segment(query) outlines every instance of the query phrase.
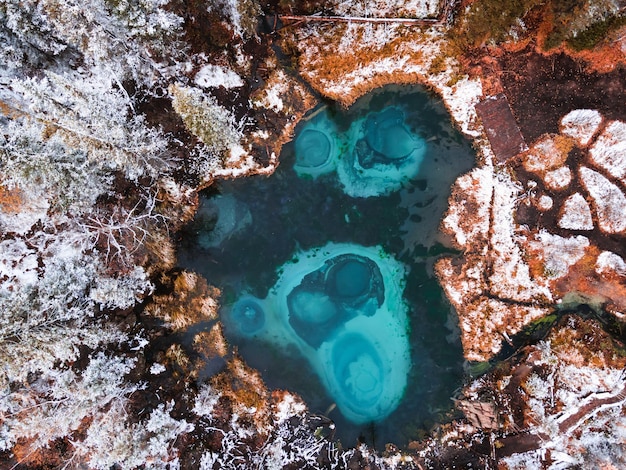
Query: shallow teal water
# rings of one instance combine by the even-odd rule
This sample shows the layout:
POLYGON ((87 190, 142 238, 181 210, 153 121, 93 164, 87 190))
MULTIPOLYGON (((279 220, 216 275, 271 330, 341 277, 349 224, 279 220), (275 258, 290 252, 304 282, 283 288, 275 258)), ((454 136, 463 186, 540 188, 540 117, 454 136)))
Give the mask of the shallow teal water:
POLYGON ((463 375, 461 350, 450 309, 432 272, 432 263, 445 250, 438 228, 454 178, 470 169, 475 159, 468 143, 451 127, 448 116, 440 102, 420 88, 389 87, 367 95, 346 112, 330 107, 320 108, 298 126, 294 141, 283 149, 280 166, 273 176, 220 182, 204 194, 196 219, 183 233, 179 251, 179 265, 198 271, 223 291, 221 315, 230 340, 250 365, 260 370, 270 387, 291 389, 301 394, 313 413, 327 413, 337 423, 337 436, 347 445, 353 445, 358 438, 379 446, 390 441, 402 446, 441 419, 450 408, 450 397, 461 384, 463 375))
POLYGON ((263 300, 245 293, 232 305, 226 305, 222 310, 223 323, 232 336, 267 344, 286 352, 294 350, 308 362, 308 370, 315 374, 342 415, 355 425, 381 421, 396 409, 405 392, 411 362, 408 334, 409 329, 407 313, 408 307, 403 297, 407 268, 379 247, 365 247, 351 243, 330 243, 322 247, 297 253, 297 257, 284 264, 280 269, 279 279, 263 300))

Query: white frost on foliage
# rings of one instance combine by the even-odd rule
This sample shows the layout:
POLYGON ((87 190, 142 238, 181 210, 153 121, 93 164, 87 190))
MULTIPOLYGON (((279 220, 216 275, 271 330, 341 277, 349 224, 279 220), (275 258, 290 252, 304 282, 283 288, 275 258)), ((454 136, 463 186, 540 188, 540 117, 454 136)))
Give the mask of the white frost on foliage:
POLYGON ((238 121, 232 112, 219 104, 215 98, 196 87, 189 87, 175 84, 169 86, 169 91, 172 97, 172 103, 175 110, 182 118, 188 130, 199 138, 212 152, 225 153, 235 146, 240 145, 246 121, 238 121))
POLYGON ((5 441, 0 443, 0 448, 10 447, 11 443, 21 438, 36 439, 31 445, 35 448, 47 445, 50 440, 64 436, 77 429, 88 415, 97 413, 113 401, 125 401, 130 394, 137 390, 137 386, 125 384, 124 377, 132 368, 134 364, 133 360, 117 357, 108 357, 101 352, 91 357, 86 369, 79 374, 70 369, 63 370, 49 369, 43 372, 39 380, 29 386, 3 396, 0 400, 0 415, 4 417, 5 431, 2 437, 5 441))
POLYGON ((182 50, 178 39, 184 19, 163 8, 169 2, 162 0, 148 0, 109 2, 105 0, 90 0, 82 2, 66 3, 59 0, 6 0, 2 9, 4 28, 0 35, 0 59, 16 68, 26 65, 40 66, 52 62, 70 65, 80 57, 81 66, 103 68, 111 74, 120 73, 120 82, 127 78, 134 78, 138 83, 150 85, 161 78, 160 69, 165 65, 156 61, 155 56, 174 60, 182 58, 182 50))
POLYGON ((602 120, 602 116, 598 111, 589 109, 578 109, 570 112, 561 119, 561 132, 575 139, 581 146, 585 146, 589 143, 601 124, 602 120))
POLYGON ((103 308, 113 308, 126 309, 132 307, 140 300, 140 295, 148 295, 153 291, 153 287, 143 267, 136 266, 129 274, 117 277, 106 277, 102 276, 98 278, 96 286, 91 289, 89 293, 89 298, 98 304, 103 308))
POLYGON ((211 418, 214 409, 222 395, 220 391, 216 389, 208 383, 204 383, 201 387, 195 399, 192 411, 199 416, 211 418))
POLYGON ((19 239, 8 239, 0 242, 0 279, 6 279, 0 283, 0 290, 10 291, 34 284, 38 281, 38 274, 37 270, 38 266, 37 252, 27 247, 24 241, 19 239))
POLYGON ((506 173, 498 173, 494 184, 491 233, 491 250, 489 255, 492 261, 492 274, 490 278, 491 292, 500 297, 522 302, 543 299, 552 299, 552 294, 546 283, 532 277, 529 266, 525 260, 525 255, 521 248, 520 242, 526 241, 517 234, 518 227, 515 221, 515 211, 522 195, 522 187, 506 173))
POLYGON ((612 252, 608 251, 603 251, 598 257, 596 263, 596 272, 601 274, 614 272, 622 276, 626 276, 626 262, 623 258, 616 254, 612 252))
POLYGON ((591 148, 590 151, 591 160, 609 174, 621 180, 626 184, 626 123, 619 121, 613 121, 607 126, 591 148))
POLYGON ((217 87, 223 87, 227 89, 241 87, 244 85, 243 81, 237 73, 231 69, 217 65, 207 64, 201 68, 195 76, 194 81, 198 86, 206 88, 217 87))
POLYGON ((108 413, 97 416, 87 433, 87 437, 84 441, 76 443, 80 453, 87 457, 90 467, 99 470, 106 470, 118 466, 122 468, 132 469, 142 467, 158 470, 171 470, 179 468, 178 457, 178 450, 174 446, 179 436, 194 430, 194 425, 183 420, 177 420, 171 416, 173 401, 166 405, 161 403, 152 412, 147 420, 139 423, 129 424, 126 412, 121 406, 113 406, 108 413))
POLYGON ((254 105, 270 109, 276 112, 283 111, 284 105, 281 95, 285 94, 288 90, 287 78, 284 71, 280 70, 275 73, 273 83, 265 89, 264 96, 260 99, 254 102, 254 105))
POLYGON ((494 177, 493 168, 484 166, 474 169, 470 172, 458 178, 454 184, 453 191, 459 193, 459 197, 455 198, 449 205, 448 211, 443 221, 443 225, 455 238, 457 244, 462 247, 467 247, 479 238, 485 238, 489 232, 490 220, 490 208, 494 185, 494 177))
POLYGON ((523 164, 526 170, 540 174, 552 169, 554 169, 563 164, 567 157, 557 143, 555 136, 549 135, 544 135, 537 141, 531 147, 524 157, 523 164))
POLYGON ((339 54, 350 53, 356 42, 366 44, 373 49, 377 50, 383 47, 389 42, 399 36, 400 25, 396 23, 385 23, 381 24, 373 23, 355 23, 349 22, 346 26, 346 28, 342 35, 337 49, 339 54))
POLYGON ((359 0, 355 1, 339 0, 335 0, 330 5, 336 14, 343 16, 364 17, 397 17, 422 18, 435 16, 439 13, 441 1, 437 0, 359 0))
POLYGON ((544 181, 547 187, 552 190, 560 190, 566 188, 571 183, 572 177, 572 173, 569 167, 565 166, 562 166, 554 170, 546 172, 544 176, 544 181))
POLYGON ((545 452, 550 451, 553 468, 566 469, 573 465, 585 468, 623 468, 626 459, 622 449, 626 433, 626 417, 623 412, 625 399, 623 394, 625 383, 622 369, 588 365, 594 358, 586 359, 576 350, 565 350, 555 353, 550 342, 546 341, 538 344, 541 354, 533 363, 541 367, 541 374, 535 373, 531 374, 524 389, 527 395, 531 416, 530 432, 542 436, 539 449, 524 453, 515 454, 502 460, 508 469, 545 468, 545 452), (599 405, 597 400, 610 399, 607 403, 599 405), (606 467, 601 464, 611 464, 606 467))
POLYGON ((453 118, 459 125, 462 131, 467 135, 474 137, 479 137, 482 132, 474 127, 477 121, 477 117, 475 107, 482 99, 483 93, 481 80, 478 78, 471 79, 466 77, 461 80, 451 87, 441 87, 440 90, 447 107, 453 118))
MULTIPOLYGON (((442 284, 448 298, 455 307, 459 308, 466 305, 483 291, 486 280, 486 262, 482 257, 478 256, 472 258, 463 269, 463 274, 459 276, 451 258, 442 258, 437 264, 438 271, 443 281, 442 284)), ((469 326, 463 330, 468 331, 469 326)))
POLYGON ((541 451, 531 451, 523 453, 515 453, 500 460, 504 466, 505 465, 508 470, 544 470, 544 466, 542 460, 542 455, 545 453, 541 451))
POLYGON ((594 229, 591 211, 589 205, 583 196, 579 193, 574 193, 566 199, 563 205, 562 213, 558 221, 558 226, 564 229, 575 230, 590 230, 594 229))
POLYGON ((370 80, 372 76, 390 73, 396 70, 402 70, 409 71, 410 65, 408 64, 410 57, 406 55, 393 58, 387 57, 372 62, 366 66, 358 67, 343 75, 340 82, 330 82, 326 83, 324 88, 326 92, 341 95, 349 93, 354 87, 362 84, 370 80))
MULTIPOLYGON (((0 232, 9 233, 14 233, 18 235, 24 235, 32 228, 35 223, 45 220, 50 206, 48 199, 49 195, 39 187, 31 187, 26 191, 20 191, 19 195, 20 199, 19 206, 15 211, 11 211, 7 208, 0 205, 0 232)), ((14 190, 20 188, 16 184, 14 190)))
POLYGON ((166 371, 166 367, 163 364, 159 363, 153 363, 149 370, 152 375, 158 375, 166 371))
MULTIPOLYGON (((414 77, 414 81, 420 81, 433 88, 441 95, 454 120, 465 134, 474 137, 481 137, 483 132, 476 114, 475 105, 481 101, 483 93, 481 80, 477 78, 471 79, 466 76, 459 77, 457 65, 453 58, 447 61, 445 70, 437 74, 432 74, 431 65, 434 60, 441 56, 441 49, 446 47, 445 31, 438 28, 430 28, 410 37, 412 41, 394 45, 394 56, 377 58, 366 64, 361 64, 338 77, 330 79, 319 77, 316 68, 320 55, 337 54, 338 44, 332 41, 321 45, 309 39, 310 36, 321 36, 319 32, 312 27, 305 31, 310 35, 300 43, 303 61, 303 74, 316 80, 325 93, 331 96, 342 97, 372 83, 376 79, 383 80, 396 74, 407 77, 414 77), (328 50, 320 51, 324 47, 328 50)), ((395 29, 384 25, 362 25, 358 28, 351 26, 347 27, 348 36, 343 36, 339 46, 346 51, 362 49, 366 49, 370 54, 391 43, 396 34, 395 29), (362 37, 370 29, 373 33, 362 37)), ((491 151, 489 145, 481 145, 480 150, 491 159, 491 151)))
POLYGON ((624 217, 624 211, 626 207, 626 197, 622 191, 616 185, 609 181, 606 177, 595 171, 585 167, 580 167, 579 171, 583 183, 593 200, 598 218, 598 222, 600 229, 608 233, 620 233, 626 231, 626 217, 624 217))
POLYGON ((306 405, 300 400, 290 393, 285 393, 280 401, 276 404, 275 417, 276 424, 281 424, 288 419, 294 416, 303 414, 306 410, 306 405))
POLYGON ((567 274, 570 267, 580 260, 584 256, 586 248, 589 246, 589 240, 585 237, 580 235, 566 238, 550 233, 545 230, 541 230, 535 237, 531 244, 533 248, 542 254, 546 276, 550 278, 558 278, 567 274))
MULTIPOLYGON (((80 209, 92 206, 98 194, 108 189, 108 180, 102 177, 101 172, 122 171, 129 180, 135 181, 142 176, 156 177, 168 167, 166 158, 168 142, 163 133, 146 125, 145 117, 131 113, 128 95, 119 86, 111 75, 98 75, 82 76, 75 74, 62 75, 48 72, 41 78, 14 79, 11 87, 29 101, 28 114, 40 122, 28 125, 22 122, 24 129, 22 139, 30 139, 30 147, 39 146, 45 153, 40 156, 35 153, 38 174, 48 185, 56 188, 65 181, 67 185, 65 192, 71 191, 73 198, 81 202, 80 209), (48 141, 42 138, 43 131, 50 132, 41 123, 54 122, 54 135, 48 141)), ((14 142, 11 148, 24 148, 24 142, 14 142)), ((15 159, 21 155, 16 153, 15 159)))

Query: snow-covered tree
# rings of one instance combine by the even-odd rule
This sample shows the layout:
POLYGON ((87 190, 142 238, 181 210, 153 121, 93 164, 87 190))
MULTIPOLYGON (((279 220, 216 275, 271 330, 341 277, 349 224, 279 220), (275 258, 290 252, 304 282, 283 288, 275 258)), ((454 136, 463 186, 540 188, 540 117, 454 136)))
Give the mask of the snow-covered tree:
POLYGON ((128 469, 137 468, 143 465, 155 469, 169 469, 178 468, 178 451, 175 447, 176 440, 181 434, 190 432, 194 429, 193 425, 183 420, 174 419, 171 415, 173 403, 161 404, 153 410, 147 419, 138 423, 130 424, 123 409, 118 401, 108 413, 102 413, 98 415, 88 430, 86 439, 77 445, 78 452, 86 456, 86 460, 91 468, 106 470, 118 465, 128 469))
POLYGON ((51 368, 45 371, 27 387, 19 388, 4 395, 0 401, 0 418, 3 422, 0 448, 6 449, 11 447, 11 443, 20 438, 32 440, 31 446, 35 449, 45 445, 53 439, 65 436, 78 428, 85 417, 101 410, 113 401, 125 401, 131 393, 137 390, 138 386, 125 383, 124 377, 131 369, 134 362, 122 358, 108 357, 102 353, 96 353, 90 360, 86 368, 79 373, 69 368, 59 370, 51 368))
MULTIPOLYGON (((67 44, 57 33, 38 2, 34 0, 18 1, 3 0, 0 4, 0 62, 6 66, 15 68, 30 67, 39 67, 50 64, 63 53, 71 52, 67 44)), ((74 59, 79 55, 78 51, 74 51, 74 59)))
POLYGON ((167 0, 140 0, 122 1, 90 0, 82 2, 59 0, 26 1, 16 0, 3 0, 0 5, 0 45, 4 46, 0 56, 5 64, 12 68, 35 67, 60 61, 73 68, 82 63, 88 67, 97 67, 118 73, 120 80, 132 79, 139 84, 152 84, 161 78, 160 69, 168 66, 181 56, 184 49, 179 39, 183 19, 164 9, 167 0))
MULTIPOLYGON (((54 133, 50 138, 46 139, 42 136, 48 131, 43 123, 27 119, 11 120, 4 129, 7 136, 0 141, 0 149, 4 152, 0 159, 0 164, 3 171, 4 186, 28 189, 36 187, 48 201, 49 206, 54 213, 65 213, 74 216, 91 211, 98 197, 110 189, 111 177, 98 168, 97 162, 90 160, 86 150, 68 147, 58 133, 54 133)), ((7 231, 12 227, 5 227, 7 231)))
POLYGON ((199 138, 209 149, 218 154, 223 154, 238 145, 243 135, 242 131, 245 123, 237 122, 233 114, 223 107, 210 95, 203 93, 200 89, 178 85, 171 85, 170 90, 173 100, 174 109, 182 118, 189 131, 199 138))
MULTIPOLYGON (((121 170, 127 179, 134 181, 144 175, 154 178, 168 168, 167 140, 161 132, 146 125, 144 117, 133 112, 133 103, 112 72, 107 75, 61 75, 49 73, 42 79, 14 79, 12 87, 28 105, 18 105, 20 112, 44 127, 38 129, 45 131, 38 139, 45 139, 47 135, 57 137, 51 142, 58 147, 60 140, 96 169, 109 172, 121 170)), ((24 126, 24 133, 30 133, 20 141, 13 141, 12 151, 19 144, 37 143, 36 130, 28 129, 24 126)), ((36 153, 38 147, 29 152, 36 153)))

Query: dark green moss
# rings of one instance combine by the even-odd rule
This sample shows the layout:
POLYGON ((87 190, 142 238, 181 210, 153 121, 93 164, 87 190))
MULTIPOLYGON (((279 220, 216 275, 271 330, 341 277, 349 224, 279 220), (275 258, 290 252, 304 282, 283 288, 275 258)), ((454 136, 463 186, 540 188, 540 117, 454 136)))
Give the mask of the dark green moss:
POLYGON ((583 31, 568 40, 569 46, 578 51, 593 49, 599 43, 612 31, 616 30, 626 25, 626 16, 622 15, 618 16, 612 16, 602 21, 593 24, 583 31))
POLYGON ((460 30, 454 31, 455 39, 463 49, 479 46, 484 42, 491 40, 497 42, 503 41, 518 19, 523 19, 529 10, 540 4, 540 0, 483 0, 472 3, 469 10, 463 17, 460 30))

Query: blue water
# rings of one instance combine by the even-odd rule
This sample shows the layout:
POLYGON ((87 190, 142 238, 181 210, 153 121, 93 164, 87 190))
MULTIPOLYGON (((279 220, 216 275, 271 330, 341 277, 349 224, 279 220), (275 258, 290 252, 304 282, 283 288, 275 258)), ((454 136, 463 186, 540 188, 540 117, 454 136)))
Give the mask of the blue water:
POLYGON ((341 188, 347 195, 357 198, 377 197, 387 195, 411 184, 411 179, 416 177, 424 160, 427 148, 426 136, 408 125, 408 118, 414 113, 405 106, 397 104, 386 107, 380 110, 370 110, 365 116, 354 116, 347 127, 341 127, 331 108, 322 108, 302 124, 299 132, 295 139, 295 158, 294 169, 301 178, 316 178, 335 171, 341 188))
POLYGON ((449 118, 440 101, 419 87, 388 87, 368 95, 346 111, 329 106, 321 107, 299 125, 293 142, 284 148, 275 175, 219 182, 205 192, 195 221, 181 234, 179 265, 202 273, 210 283, 222 288, 222 317, 229 340, 249 364, 261 371, 269 387, 296 390, 307 402, 312 412, 326 414, 337 423, 337 437, 346 445, 355 445, 357 438, 381 447, 386 441, 404 445, 447 417, 451 407, 450 397, 461 384, 463 374, 461 349, 453 315, 432 272, 432 263, 446 248, 438 229, 454 179, 474 166, 472 147, 450 126, 449 118))
POLYGON ((382 421, 397 408, 405 393, 411 361, 408 333, 408 306, 403 298, 407 268, 379 247, 365 247, 350 243, 330 243, 322 247, 297 253, 297 258, 287 261, 279 270, 279 279, 264 299, 245 294, 232 305, 225 305, 222 310, 222 320, 231 336, 250 339, 279 348, 284 352, 295 351, 308 362, 308 370, 315 374, 341 414, 353 424, 362 424, 382 421))

